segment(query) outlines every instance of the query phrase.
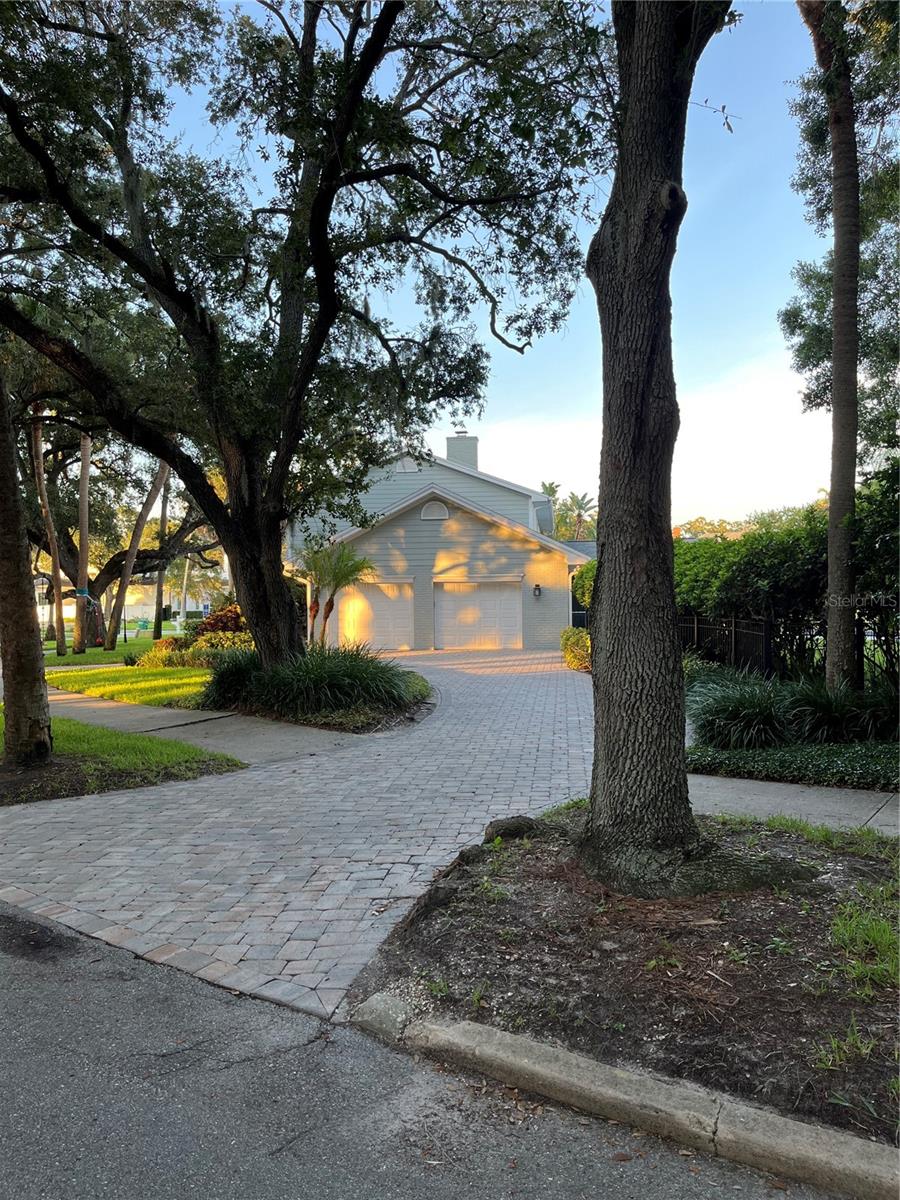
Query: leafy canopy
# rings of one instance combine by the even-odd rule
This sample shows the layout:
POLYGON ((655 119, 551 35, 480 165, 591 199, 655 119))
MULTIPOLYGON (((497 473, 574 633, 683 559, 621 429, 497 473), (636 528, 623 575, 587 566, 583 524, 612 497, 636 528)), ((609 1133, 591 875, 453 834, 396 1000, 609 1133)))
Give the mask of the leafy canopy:
POLYGON ((589 183, 609 166, 604 124, 590 97, 596 65, 608 51, 591 5, 575 0, 391 3, 240 6, 229 18, 212 2, 24 0, 0 8, 0 104, 7 126, 0 146, 5 274, 0 294, 0 320, 80 382, 68 405, 104 419, 126 439, 171 463, 221 534, 242 506, 281 522, 325 510, 353 518, 367 471, 402 450, 416 450, 438 411, 476 409, 483 400, 488 359, 471 314, 482 310, 492 336, 518 350, 563 321, 581 266, 576 224, 593 207, 589 183), (207 102, 210 151, 178 135, 174 95, 207 102), (215 471, 226 481, 224 500, 211 480, 215 471))

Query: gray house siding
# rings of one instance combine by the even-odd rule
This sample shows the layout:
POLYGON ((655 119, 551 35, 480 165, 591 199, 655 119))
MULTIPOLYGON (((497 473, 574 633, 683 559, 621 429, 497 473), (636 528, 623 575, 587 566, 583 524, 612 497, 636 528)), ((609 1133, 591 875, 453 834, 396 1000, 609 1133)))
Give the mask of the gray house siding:
MULTIPOLYGON (((434 645, 434 582, 465 582, 515 581, 521 591, 523 610, 522 632, 524 649, 558 649, 560 630, 569 623, 570 585, 566 554, 562 546, 558 552, 502 525, 498 525, 448 503, 449 520, 423 520, 420 515, 423 506, 416 504, 410 509, 361 534, 352 541, 355 549, 375 562, 374 576, 381 582, 413 580, 414 595, 414 649, 431 649, 434 645), (533 595, 535 584, 541 585, 540 598, 533 595)), ((406 495, 424 486, 421 473, 410 477, 418 483, 406 495)))
MULTIPOLYGON (((371 486, 361 499, 364 508, 373 516, 378 516, 430 484, 456 494, 478 507, 483 508, 529 527, 538 527, 531 495, 478 476, 456 470, 438 462, 424 462, 419 471, 399 471, 392 467, 373 473, 371 486)), ((288 538, 287 555, 290 560, 297 557, 303 543, 303 534, 298 528, 292 528, 288 538)), ((310 521, 309 526, 311 534, 322 528, 319 523, 310 521)), ((333 531, 340 534, 350 526, 344 521, 333 531)))

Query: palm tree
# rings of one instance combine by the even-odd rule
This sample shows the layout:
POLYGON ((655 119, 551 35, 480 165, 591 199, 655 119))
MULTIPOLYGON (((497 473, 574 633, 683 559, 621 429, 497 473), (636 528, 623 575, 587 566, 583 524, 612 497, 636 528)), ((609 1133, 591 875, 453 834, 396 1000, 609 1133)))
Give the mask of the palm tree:
POLYGON ((578 541, 582 539, 586 524, 593 518, 597 510, 597 504, 586 494, 578 495, 573 492, 568 495, 567 501, 574 523, 573 540, 578 541))
POLYGON ((328 595, 322 610, 322 622, 318 638, 319 644, 324 646, 328 621, 334 608, 336 595, 342 589, 358 583, 374 566, 370 559, 356 554, 351 546, 344 543, 338 543, 310 549, 305 552, 299 566, 301 574, 305 575, 310 587, 309 617, 310 621, 309 636, 311 642, 315 639, 315 624, 320 608, 321 595, 328 595))
POLYGON ((555 501, 559 498, 559 491, 560 483, 552 482, 541 482, 541 492, 546 496, 555 501))

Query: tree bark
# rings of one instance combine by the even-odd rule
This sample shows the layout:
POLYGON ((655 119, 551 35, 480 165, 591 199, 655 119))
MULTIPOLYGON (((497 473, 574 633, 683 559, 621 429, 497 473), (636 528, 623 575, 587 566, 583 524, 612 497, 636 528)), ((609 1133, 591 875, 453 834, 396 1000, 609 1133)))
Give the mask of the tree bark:
POLYGON ((107 628, 104 650, 115 650, 122 615, 137 553, 146 523, 168 475, 170 470, 168 465, 161 462, 134 526, 107 628))
POLYGON ((186 554, 182 583, 179 618, 179 633, 183 634, 187 611, 188 597, 188 588, 190 576, 191 561, 189 555, 186 554))
POLYGON ((49 503, 44 470, 42 424, 40 413, 36 413, 31 427, 34 474, 50 552, 51 564, 51 576, 54 600, 56 647, 57 656, 66 656, 67 651, 63 609, 62 587, 59 552, 55 526, 49 503))
POLYGON ((48 762, 52 751, 51 723, 44 669, 43 649, 29 554, 29 546, 16 467, 15 436, 5 381, 0 375, 0 658, 4 688, 4 749, 6 761, 17 767, 36 766, 48 762))
POLYGON ((811 34, 817 63, 823 74, 827 104, 832 174, 833 268, 832 323, 832 450, 829 500, 826 659, 826 686, 830 690, 855 683, 855 660, 852 546, 856 483, 858 429, 858 302, 860 247, 860 186, 855 111, 850 63, 846 48, 845 10, 840 0, 798 0, 799 11, 811 34))
POLYGON ((92 445, 90 436, 82 432, 80 446, 79 506, 78 514, 79 522, 79 539, 76 590, 76 614, 72 648, 74 654, 85 653, 88 629, 88 613, 91 606, 91 601, 88 595, 89 539, 89 494, 91 451, 92 445))
MULTIPOLYGON (((247 541, 224 540, 223 544, 231 565, 237 602, 252 634, 263 666, 274 665, 296 655, 302 655, 305 649, 300 614, 285 578, 280 524, 276 521, 273 528, 268 528, 266 522, 252 521, 257 535, 247 541)), ((251 522, 253 517, 246 513, 241 522, 251 522)))
MULTIPOLYGON (((162 637, 162 624, 163 598, 165 579, 165 570, 162 566, 158 569, 156 586, 153 631, 152 636, 155 641, 162 637)), ((171 480, 171 473, 166 475, 163 486, 161 504, 159 531, 159 544, 161 551, 164 546, 167 535, 168 503, 171 480)))
POLYGON ((632 3, 616 0, 612 6, 619 70, 618 158, 610 200, 588 253, 587 274, 596 292, 603 347, 603 427, 597 533, 597 569, 591 616, 595 733, 590 812, 584 850, 589 865, 616 889, 646 895, 692 890, 681 868, 704 851, 689 805, 686 769, 683 670, 676 622, 670 506, 671 466, 679 419, 671 350, 670 271, 687 202, 681 181, 688 102, 695 68, 704 47, 726 18, 730 3, 632 3))

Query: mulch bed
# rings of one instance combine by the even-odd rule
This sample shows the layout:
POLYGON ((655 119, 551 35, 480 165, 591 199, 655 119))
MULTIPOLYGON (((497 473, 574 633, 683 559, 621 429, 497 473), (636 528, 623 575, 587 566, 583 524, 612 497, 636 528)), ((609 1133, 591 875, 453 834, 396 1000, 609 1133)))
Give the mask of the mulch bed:
POLYGON ((119 770, 92 763, 86 763, 75 756, 59 755, 45 767, 18 771, 0 767, 0 807, 43 800, 57 799, 138 787, 171 781, 197 778, 202 775, 225 773, 234 769, 234 764, 223 764, 220 759, 198 760, 170 768, 152 768, 145 770, 119 770))
POLYGON ((635 1064, 665 1075, 689 1079, 775 1108, 788 1115, 841 1126, 858 1135, 891 1142, 896 1136, 897 1020, 894 988, 865 992, 841 970, 846 960, 831 938, 832 915, 851 890, 893 880, 897 866, 888 861, 816 845, 795 834, 769 832, 760 827, 725 829, 704 818, 705 830, 733 848, 749 846, 816 865, 821 875, 804 893, 765 888, 751 893, 649 901, 616 895, 585 875, 576 854, 583 813, 571 812, 554 818, 539 836, 468 853, 439 878, 354 984, 351 1000, 385 989, 410 999, 418 1011, 453 1020, 468 1019, 527 1034, 617 1065, 635 1064), (836 1060, 830 1036, 850 1049, 836 1060), (853 1048, 853 1028, 866 1053, 853 1048))

